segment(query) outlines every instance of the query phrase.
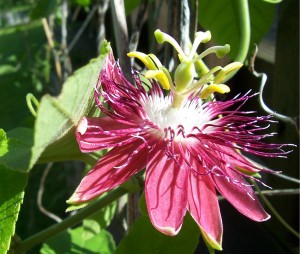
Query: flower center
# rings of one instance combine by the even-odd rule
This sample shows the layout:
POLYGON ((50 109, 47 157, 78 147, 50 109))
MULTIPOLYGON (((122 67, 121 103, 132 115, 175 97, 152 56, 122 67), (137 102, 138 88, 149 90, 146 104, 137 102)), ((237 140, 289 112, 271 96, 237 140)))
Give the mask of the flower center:
POLYGON ((198 100, 187 101, 177 108, 172 107, 172 100, 170 96, 163 97, 158 95, 150 95, 145 103, 144 108, 149 120, 156 124, 162 131, 169 128, 173 129, 177 134, 177 130, 181 128, 185 135, 192 133, 194 127, 201 129, 202 125, 210 120, 209 115, 203 110, 203 106, 201 104, 201 100, 197 101, 198 100))

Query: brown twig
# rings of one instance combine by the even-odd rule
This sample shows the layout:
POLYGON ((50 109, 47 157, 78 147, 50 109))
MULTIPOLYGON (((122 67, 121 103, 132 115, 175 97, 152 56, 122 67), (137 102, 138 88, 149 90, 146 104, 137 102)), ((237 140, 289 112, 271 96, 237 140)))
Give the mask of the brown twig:
POLYGON ((131 70, 129 57, 127 57, 127 53, 129 52, 129 45, 128 32, 126 19, 125 12, 124 1, 122 0, 111 0, 111 6, 113 22, 114 34, 116 44, 117 54, 119 59, 120 65, 121 66, 125 76, 127 79, 131 80, 131 70))
POLYGON ((56 72, 59 80, 61 83, 62 79, 62 72, 61 63, 60 63, 58 54, 56 50, 55 49, 55 45, 53 40, 51 31, 49 27, 48 22, 46 18, 44 18, 43 17, 42 22, 44 29, 47 40, 50 48, 54 57, 55 65, 56 72))

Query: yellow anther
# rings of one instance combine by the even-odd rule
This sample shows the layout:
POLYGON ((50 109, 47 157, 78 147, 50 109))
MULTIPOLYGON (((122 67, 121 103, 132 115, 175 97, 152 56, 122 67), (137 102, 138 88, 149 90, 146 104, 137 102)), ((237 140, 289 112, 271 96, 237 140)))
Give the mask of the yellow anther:
MULTIPOLYGON (((166 76, 168 80, 169 85, 171 85, 172 87, 173 82, 170 74, 168 70, 166 69, 168 68, 162 67, 159 69, 162 70, 166 76)), ((167 89, 168 90, 170 87, 167 89)))
POLYGON ((156 70, 157 68, 153 61, 152 60, 149 56, 141 52, 138 52, 134 51, 136 52, 131 52, 127 54, 127 56, 132 57, 138 58, 138 59, 142 61, 147 68, 151 70, 156 70))
POLYGON ((205 99, 210 95, 215 92, 221 93, 222 94, 230 92, 230 88, 227 85, 223 84, 211 84, 202 91, 200 97, 202 98, 200 99, 205 99))
POLYGON ((145 73, 145 77, 149 79, 149 78, 153 78, 157 79, 164 89, 168 90, 170 89, 170 85, 168 77, 163 70, 150 70, 145 73))
POLYGON ((243 66, 243 64, 239 62, 234 62, 227 65, 223 68, 222 69, 215 77, 214 82, 216 84, 218 84, 224 80, 228 74, 239 69, 243 66))
POLYGON ((152 54, 148 54, 148 57, 153 61, 151 62, 155 62, 154 63, 159 70, 162 66, 163 66, 159 59, 155 56, 157 55, 152 54))

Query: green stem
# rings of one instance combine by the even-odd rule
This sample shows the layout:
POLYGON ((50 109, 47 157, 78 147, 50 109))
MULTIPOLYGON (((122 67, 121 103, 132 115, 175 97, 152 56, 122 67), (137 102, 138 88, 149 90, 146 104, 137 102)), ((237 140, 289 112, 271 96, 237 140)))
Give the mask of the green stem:
POLYGON ((50 227, 26 239, 15 246, 13 250, 15 254, 20 254, 25 252, 29 250, 35 246, 43 242, 47 239, 81 222, 85 218, 119 198, 128 192, 124 189, 120 187, 110 192, 110 193, 94 203, 81 210, 76 214, 67 218, 61 222, 50 227))
MULTIPOLYGON (((238 16, 237 24, 239 25, 240 37, 240 42, 238 54, 236 56, 234 60, 235 61, 239 62, 244 63, 247 57, 249 49, 250 43, 251 31, 250 20, 249 7, 248 0, 238 0, 233 3, 236 3, 237 9, 237 18, 238 16)), ((224 82, 228 81, 229 79, 235 75, 238 70, 236 70, 227 76, 224 82)))
POLYGON ((32 103, 34 104, 36 108, 39 108, 39 102, 35 97, 33 94, 29 93, 26 95, 26 99, 27 105, 30 111, 35 118, 37 115, 36 111, 33 106, 32 103))
POLYGON ((281 216, 276 210, 266 197, 264 195, 258 186, 256 182, 253 181, 254 186, 255 188, 258 192, 261 198, 266 205, 272 212, 274 215, 284 227, 294 235, 299 238, 300 238, 300 237, 299 233, 290 226, 281 216))
POLYGON ((248 0, 239 0, 237 1, 236 1, 238 9, 238 21, 240 33, 240 42, 239 51, 236 57, 235 56, 235 61, 244 62, 247 56, 249 48, 250 42, 251 31, 250 24, 250 18, 249 11, 248 0))

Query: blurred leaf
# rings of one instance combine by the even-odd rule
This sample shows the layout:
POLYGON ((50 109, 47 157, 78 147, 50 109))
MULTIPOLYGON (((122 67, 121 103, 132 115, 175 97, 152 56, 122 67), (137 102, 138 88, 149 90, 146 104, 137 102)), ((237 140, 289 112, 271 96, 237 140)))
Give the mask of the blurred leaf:
MULTIPOLYGON (((237 11, 237 1, 233 0, 224 0, 220 1, 216 0, 201 0, 199 3, 199 24, 206 30, 210 30, 212 34, 212 39, 219 45, 230 44, 231 48, 229 55, 233 60, 238 53, 241 34, 239 25, 240 23, 238 17, 239 15, 237 11)), ((251 31, 250 52, 252 52, 254 45, 259 43, 262 38, 270 28, 274 19, 275 5, 259 0, 248 1, 249 5, 251 31)))
POLYGON ((94 101, 93 94, 98 75, 104 63, 106 55, 102 55, 75 72, 72 76, 68 78, 64 85, 61 94, 57 97, 46 95, 41 99, 35 124, 35 131, 33 153, 31 164, 32 167, 37 161, 41 162, 56 161, 72 159, 80 159, 83 155, 79 150, 78 145, 75 139, 75 128, 81 117, 88 114, 92 107, 94 101))
POLYGON ((31 14, 30 15, 31 20, 37 19, 49 16, 51 14, 55 11, 58 6, 60 1, 58 0, 38 0, 36 5, 32 10, 31 14))
POLYGON ((24 194, 24 190, 26 186, 28 177, 28 173, 23 173, 16 171, 11 170, 0 164, 0 177, 1 181, 0 188, 0 254, 5 254, 10 246, 11 238, 15 232, 16 221, 17 221, 20 208, 21 203, 22 205, 24 194))
POLYGON ((124 1, 125 7, 126 16, 128 16, 134 9, 138 7, 141 1, 139 0, 131 0, 129 1, 124 1))
MULTIPOLYGON (((126 16, 130 15, 132 11, 138 7, 140 6, 138 5, 140 5, 142 1, 140 0, 132 0, 128 1, 124 1, 125 7, 126 16)), ((153 3, 153 0, 149 0, 148 3, 149 5, 152 1, 153 3)))
MULTIPOLYGON (((27 107, 25 97, 28 92, 35 93, 36 97, 38 94, 37 79, 43 79, 43 68, 40 64, 40 54, 45 54, 44 47, 46 41, 42 25, 40 21, 37 21, 22 25, 0 29, 0 85, 1 89, 0 98, 1 103, 0 112, 0 116, 1 128, 8 130, 16 127, 17 126, 33 126, 33 118, 27 107)), ((49 61, 46 65, 50 65, 49 61)))
POLYGON ((81 6, 85 7, 90 5, 91 4, 91 0, 73 0, 71 1, 81 6))
POLYGON ((115 249, 115 244, 113 239, 110 233, 104 230, 99 233, 94 233, 91 230, 88 235, 83 227, 76 227, 78 228, 68 230, 55 236, 44 243, 40 251, 41 254, 66 254, 64 253, 73 254, 77 254, 81 253, 88 254, 110 254, 114 253, 115 249))
POLYGON ((25 171, 29 169, 29 164, 31 156, 31 150, 33 143, 33 130, 26 128, 17 128, 7 132, 7 140, 3 148, 1 143, 0 151, 0 155, 2 154, 2 150, 6 145, 7 152, 0 157, 0 164, 2 164, 6 167, 14 170, 25 171))
POLYGON ((262 0, 266 2, 275 4, 280 3, 283 1, 281 0, 262 0))
POLYGON ((139 208, 139 212, 143 215, 144 215, 148 216, 148 212, 146 203, 145 192, 143 191, 139 200, 138 207, 139 208))
POLYGON ((156 230, 152 224, 147 216, 142 216, 135 221, 127 236, 124 237, 117 249, 116 254, 140 253, 147 254, 165 254, 184 253, 186 254, 194 252, 198 244, 200 234, 200 230, 196 224, 191 217, 187 215, 184 221, 183 226, 180 232, 177 236, 168 236, 163 234, 156 230))

